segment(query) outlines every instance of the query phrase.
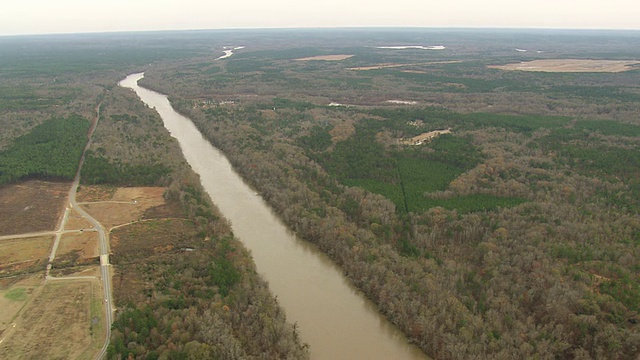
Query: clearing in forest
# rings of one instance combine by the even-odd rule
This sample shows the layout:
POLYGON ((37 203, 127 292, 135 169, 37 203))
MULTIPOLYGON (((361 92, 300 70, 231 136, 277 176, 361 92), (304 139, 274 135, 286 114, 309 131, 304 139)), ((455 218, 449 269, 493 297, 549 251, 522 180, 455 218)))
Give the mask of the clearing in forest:
POLYGON ((607 72, 611 73, 628 71, 634 69, 634 65, 640 64, 640 61, 624 60, 595 60, 573 59, 550 59, 546 60, 538 60, 502 65, 493 65, 488 67, 491 68, 512 71, 516 70, 521 71, 546 72, 607 72))
POLYGON ((308 57, 296 59, 296 61, 311 61, 315 60, 326 61, 339 61, 347 59, 352 57, 355 55, 350 55, 341 54, 337 55, 322 55, 310 57, 308 57))
MULTIPOLYGON (((144 213, 151 209, 164 206, 166 203, 163 194, 166 189, 162 187, 132 187, 130 188, 117 188, 113 194, 107 199, 100 201, 82 203, 81 206, 91 214, 107 229, 117 226, 141 220, 148 217, 144 213)), ((84 187, 85 190, 89 187, 84 187)))
MULTIPOLYGON (((374 65, 359 67, 346 68, 348 70, 361 71, 376 70, 389 68, 393 68, 409 66, 416 66, 431 65, 444 64, 461 63, 461 60, 449 60, 447 61, 438 61, 426 62, 414 64, 403 64, 389 63, 385 63, 374 65)), ((414 70, 404 70, 404 72, 411 72, 424 73, 424 71, 414 70)))
POLYGON ((0 235, 6 235, 47 231, 53 231, 63 213, 69 190, 71 186, 71 182, 51 182, 34 180, 0 187, 0 235))

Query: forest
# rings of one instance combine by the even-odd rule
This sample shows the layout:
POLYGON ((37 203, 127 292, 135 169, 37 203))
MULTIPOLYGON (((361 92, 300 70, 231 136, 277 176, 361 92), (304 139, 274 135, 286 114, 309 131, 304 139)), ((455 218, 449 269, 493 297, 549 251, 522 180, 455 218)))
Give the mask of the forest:
MULTIPOLYGON (((532 55, 509 53, 507 43, 490 43, 480 36, 456 40, 440 34, 428 35, 450 45, 450 52, 409 51, 389 53, 352 44, 340 47, 292 48, 277 51, 247 50, 223 62, 209 62, 203 59, 159 65, 146 71, 143 85, 170 95, 174 107, 194 120, 202 132, 227 155, 244 178, 254 186, 297 235, 317 245, 342 267, 349 278, 425 353, 437 359, 482 358, 635 358, 640 350, 637 305, 640 299, 637 175, 638 137, 638 69, 619 74, 557 74, 497 71, 486 65, 519 61, 532 55), (448 128, 452 131, 420 146, 403 145, 402 140, 425 132, 448 128), (342 62, 318 61, 306 63, 292 61, 304 54, 320 54, 357 54, 342 62), (376 63, 409 64, 382 70, 349 70, 376 63), (396 105, 386 100, 413 100, 412 105, 396 105)), ((561 34, 562 40, 546 43, 518 35, 508 41, 529 41, 554 52, 537 56, 545 58, 589 58, 586 48, 604 37, 561 34)), ((599 51, 597 57, 622 58, 628 49, 617 45, 599 51)))
POLYGON ((68 118, 53 118, 33 128, 29 133, 19 137, 5 150, 0 151, 0 184, 12 183, 31 178, 36 178, 52 180, 72 180, 75 176, 78 164, 87 140, 87 135, 90 124, 88 120, 76 115, 68 118))

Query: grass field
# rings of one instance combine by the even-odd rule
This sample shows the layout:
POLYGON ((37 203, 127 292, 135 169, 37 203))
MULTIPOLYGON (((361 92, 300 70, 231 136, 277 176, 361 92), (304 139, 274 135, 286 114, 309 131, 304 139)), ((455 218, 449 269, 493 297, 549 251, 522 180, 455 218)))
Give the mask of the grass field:
POLYGON ((29 277, 26 277, 11 284, 0 286, 0 316, 0 339, 3 339, 6 335, 8 330, 13 328, 13 323, 21 310, 38 287, 38 284, 42 282, 39 276, 33 276, 29 277))
POLYGON ((26 238, 6 240, 0 241, 0 274, 5 275, 14 275, 20 273, 40 270, 44 271, 45 265, 51 246, 53 240, 53 236, 39 236, 41 237, 26 238))
MULTIPOLYGON (((95 340, 91 333, 92 316, 94 312, 91 305, 100 293, 97 281, 86 280, 61 283, 47 283, 42 290, 41 294, 30 302, 17 319, 13 333, 0 344, 0 358, 7 359, 61 359, 90 357, 96 349, 95 341, 101 342, 97 335, 95 340)), ((101 322, 99 317, 97 323, 101 322)))

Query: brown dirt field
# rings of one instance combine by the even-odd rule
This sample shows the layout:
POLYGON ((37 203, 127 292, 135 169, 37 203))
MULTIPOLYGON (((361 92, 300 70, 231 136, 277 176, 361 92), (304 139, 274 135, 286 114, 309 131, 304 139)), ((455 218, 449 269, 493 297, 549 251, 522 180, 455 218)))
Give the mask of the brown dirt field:
POLYGON ((65 230, 73 230, 90 229, 94 226, 88 221, 82 217, 80 215, 77 211, 73 210, 68 215, 67 223, 65 225, 65 230))
POLYGON ((95 185, 83 185, 79 187, 76 196, 76 202, 86 202, 103 201, 110 200, 115 192, 117 188, 111 186, 95 185))
POLYGON ((95 348, 90 330, 92 300, 95 301, 95 294, 99 293, 99 286, 97 281, 85 281, 75 280, 73 281, 48 282, 42 290, 41 294, 28 305, 16 321, 17 325, 0 346, 0 358, 7 359, 65 359, 78 358, 87 352, 93 352, 95 348))
POLYGON ((297 61, 312 61, 316 60, 327 61, 339 61, 347 59, 352 57, 355 55, 348 55, 342 54, 340 55, 323 55, 310 57, 295 59, 297 61))
POLYGON ((77 251, 80 259, 90 258, 98 256, 98 233, 93 231, 91 232, 84 232, 80 233, 64 234, 61 238, 56 254, 56 258, 65 256, 73 251, 77 251))
POLYGON ((71 183, 65 182, 34 181, 0 187, 0 235, 7 235, 51 230, 55 230, 58 222, 64 211, 71 183))
POLYGON ((563 59, 551 59, 549 60, 538 60, 502 65, 488 66, 491 68, 506 70, 511 70, 541 72, 607 72, 611 73, 628 71, 632 69, 632 65, 640 64, 639 61, 600 60, 563 59))
POLYGON ((39 237, 25 238, 6 240, 0 241, 0 265, 1 267, 14 265, 22 263, 31 262, 39 260, 47 260, 54 237, 52 236, 41 236, 39 237))
POLYGON ((118 188, 113 195, 109 202, 100 202, 85 204, 81 205, 107 229, 117 226, 141 220, 148 209, 160 206, 165 205, 165 201, 163 195, 166 188, 158 187, 139 187, 135 188, 118 188))

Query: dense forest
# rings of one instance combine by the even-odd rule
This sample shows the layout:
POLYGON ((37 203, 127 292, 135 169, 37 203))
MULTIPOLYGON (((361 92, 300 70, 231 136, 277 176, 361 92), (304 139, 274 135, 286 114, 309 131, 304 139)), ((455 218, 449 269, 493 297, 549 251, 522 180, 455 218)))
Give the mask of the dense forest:
POLYGON ((36 178, 52 180, 72 180, 76 173, 79 161, 86 143, 90 124, 88 120, 76 115, 68 118, 53 118, 35 127, 28 133, 19 137, 6 149, 0 152, 0 184, 11 183, 31 178, 36 178))
MULTIPOLYGON (((207 62, 202 59, 164 65, 147 71, 142 84, 171 95, 175 107, 192 118, 212 143, 224 151, 244 178, 252 184, 299 236, 318 245, 342 267, 350 279, 427 354, 440 359, 479 358, 635 358, 640 350, 638 307, 640 283, 637 163, 640 125, 637 121, 638 98, 637 91, 638 70, 617 74, 553 74, 497 71, 485 65, 514 59, 501 53, 452 51, 439 54, 415 51, 391 55, 357 46, 324 52, 357 54, 344 62, 294 62, 309 50, 247 51, 224 62, 207 62), (448 128, 452 131, 420 146, 404 145, 403 140, 426 132, 448 128), (348 70, 358 65, 414 62, 415 65, 372 72, 348 70), (386 103, 386 99, 411 99, 424 104, 402 106, 386 103), (592 84, 596 81, 617 91, 601 97, 592 84), (419 64, 442 59, 456 63, 419 64)), ((541 57, 584 57, 567 47, 541 57)), ((576 37, 575 49, 592 40, 576 37)), ((609 49, 612 59, 623 49, 609 49)))

